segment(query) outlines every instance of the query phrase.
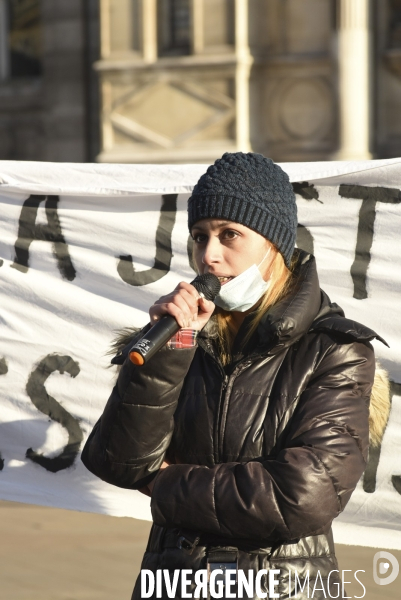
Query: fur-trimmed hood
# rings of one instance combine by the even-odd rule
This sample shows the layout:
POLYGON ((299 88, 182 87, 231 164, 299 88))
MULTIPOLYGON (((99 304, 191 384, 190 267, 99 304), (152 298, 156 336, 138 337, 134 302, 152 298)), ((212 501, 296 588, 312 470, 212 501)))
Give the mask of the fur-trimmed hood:
POLYGON ((374 382, 370 398, 369 423, 370 445, 374 447, 381 445, 383 436, 388 420, 391 406, 390 397, 390 383, 388 374, 377 361, 376 366, 374 382))

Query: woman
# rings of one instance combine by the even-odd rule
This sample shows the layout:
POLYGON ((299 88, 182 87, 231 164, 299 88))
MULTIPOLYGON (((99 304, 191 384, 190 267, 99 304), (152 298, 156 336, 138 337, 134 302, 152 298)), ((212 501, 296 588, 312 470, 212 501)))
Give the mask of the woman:
MULTIPOLYGON (((174 316, 181 328, 191 328, 190 344, 179 334, 144 366, 137 368, 126 358, 133 337, 114 361, 123 364, 118 380, 102 416, 88 440, 81 458, 91 471, 109 483, 151 494, 153 525, 142 567, 149 570, 212 569, 222 564, 245 572, 266 570, 259 589, 248 594, 256 598, 269 591, 270 597, 323 598, 342 594, 330 523, 345 507, 366 465, 369 441, 368 421, 370 396, 375 372, 374 351, 369 341, 380 336, 367 327, 345 318, 343 311, 320 290, 314 256, 295 248, 297 222, 295 197, 287 174, 269 159, 257 154, 227 153, 202 175, 188 203, 189 226, 194 242, 194 259, 198 272, 218 275, 222 288, 214 303, 201 298, 193 286, 184 282, 149 308, 151 325, 166 313, 174 316), (268 576, 274 570, 279 570, 277 586, 268 576)), ((139 578, 132 598, 141 598, 139 578)), ((193 577, 187 592, 193 593, 196 584, 193 577)))

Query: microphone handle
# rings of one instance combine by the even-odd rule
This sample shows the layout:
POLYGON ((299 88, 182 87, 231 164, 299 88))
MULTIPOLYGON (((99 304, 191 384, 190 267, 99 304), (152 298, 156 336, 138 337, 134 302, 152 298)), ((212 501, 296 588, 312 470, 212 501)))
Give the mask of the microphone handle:
POLYGON ((129 359, 136 365, 141 366, 146 362, 157 352, 162 348, 173 335, 179 331, 180 327, 174 317, 170 315, 165 315, 137 342, 136 342, 129 352, 129 359))

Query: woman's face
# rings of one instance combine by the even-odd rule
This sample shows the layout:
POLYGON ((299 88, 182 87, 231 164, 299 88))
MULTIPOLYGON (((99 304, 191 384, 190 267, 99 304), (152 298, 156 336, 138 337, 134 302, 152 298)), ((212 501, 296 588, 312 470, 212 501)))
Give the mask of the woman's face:
POLYGON ((191 231, 194 242, 194 258, 199 274, 211 273, 219 277, 222 285, 243 272, 254 264, 259 265, 270 248, 270 252, 260 266, 261 275, 267 280, 269 275, 270 266, 277 251, 269 241, 261 235, 245 226, 235 222, 219 219, 208 218, 196 222, 191 231))

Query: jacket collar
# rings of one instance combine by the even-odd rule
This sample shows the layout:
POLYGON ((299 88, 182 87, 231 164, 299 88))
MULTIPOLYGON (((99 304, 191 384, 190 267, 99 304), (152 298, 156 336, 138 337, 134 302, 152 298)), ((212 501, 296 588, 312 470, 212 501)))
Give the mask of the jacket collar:
POLYGON ((366 326, 350 319, 345 318, 342 308, 330 300, 327 294, 320 289, 315 257, 311 254, 299 249, 295 249, 296 263, 294 271, 294 285, 289 295, 270 309, 262 319, 259 326, 259 347, 263 347, 266 343, 272 346, 269 353, 273 354, 277 351, 293 344, 308 331, 325 331, 334 334, 341 334, 358 341, 367 342, 375 338, 388 346, 387 342, 373 330, 366 326))
POLYGON ((268 310, 261 320, 258 327, 259 341, 259 349, 269 345, 271 355, 291 345, 299 339, 308 331, 320 310, 322 303, 315 258, 312 254, 296 248, 294 251, 296 259, 296 263, 293 273, 293 285, 290 293, 281 301, 268 310))
MULTIPOLYGON (((387 342, 374 331, 366 326, 346 318, 341 307, 331 301, 327 294, 320 288, 315 256, 295 247, 294 251, 296 263, 293 272, 293 284, 289 294, 265 313, 258 326, 257 332, 258 338, 256 351, 274 354, 295 343, 308 331, 323 331, 342 334, 354 339, 365 342, 376 338, 388 346, 387 342)), ((200 334, 200 338, 213 338, 217 336, 216 324, 211 319, 200 334)), ((246 322, 252 318, 251 313, 245 320, 242 327, 246 327, 246 322)))
POLYGON ((336 303, 331 303, 329 298, 325 292, 321 289, 322 299, 321 307, 309 331, 324 331, 333 333, 338 332, 343 334, 356 340, 365 342, 370 341, 376 338, 388 347, 388 343, 379 335, 373 330, 365 325, 347 318, 337 318, 345 316, 342 310, 336 303))
MULTIPOLYGON (((273 354, 294 343, 309 329, 321 307, 321 297, 315 257, 305 251, 295 248, 296 262, 293 274, 293 285, 290 293, 283 299, 266 312, 259 323, 257 331, 256 352, 264 352, 269 350, 269 354, 273 354)), ((198 338, 205 339, 218 337, 216 324, 212 318, 200 333, 198 338)), ((255 314, 250 312, 245 319, 240 329, 245 330, 255 314)))

